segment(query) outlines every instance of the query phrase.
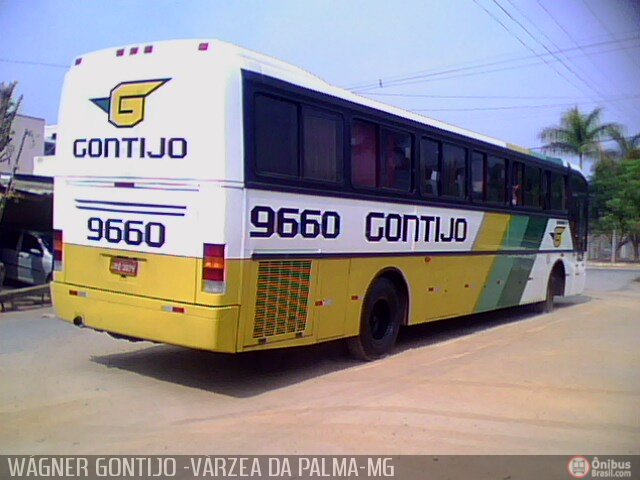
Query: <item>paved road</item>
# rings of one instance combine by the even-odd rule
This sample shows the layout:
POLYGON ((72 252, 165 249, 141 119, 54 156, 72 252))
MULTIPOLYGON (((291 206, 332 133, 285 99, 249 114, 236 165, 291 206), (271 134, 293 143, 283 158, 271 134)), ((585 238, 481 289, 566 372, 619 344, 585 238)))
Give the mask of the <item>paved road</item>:
POLYGON ((363 364, 348 359, 340 342, 260 356, 251 355, 227 356, 146 343, 132 344, 52 319, 50 308, 0 315, 0 452, 5 453, 282 453, 369 453, 500 453, 613 454, 640 453, 640 283, 633 282, 640 272, 590 270, 588 288, 583 296, 562 300, 554 313, 536 316, 522 309, 464 318, 411 328, 402 333, 396 353, 378 362, 363 364))

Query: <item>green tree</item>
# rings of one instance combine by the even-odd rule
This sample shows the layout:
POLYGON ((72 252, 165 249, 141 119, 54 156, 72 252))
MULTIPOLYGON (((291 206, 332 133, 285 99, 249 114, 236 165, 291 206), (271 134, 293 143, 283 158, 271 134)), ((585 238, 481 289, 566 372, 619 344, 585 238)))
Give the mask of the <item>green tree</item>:
POLYGON ((619 127, 614 123, 601 123, 602 108, 596 108, 588 114, 582 113, 577 106, 563 113, 559 126, 547 127, 540 132, 539 137, 545 144, 542 149, 551 153, 576 155, 579 159, 579 165, 582 170, 584 158, 598 158, 601 150, 600 142, 607 137, 611 129, 619 127))
POLYGON ((615 141, 617 149, 613 151, 608 151, 609 155, 615 158, 622 159, 640 159, 640 133, 633 136, 625 136, 624 128, 617 126, 610 129, 608 133, 611 139, 615 141))
POLYGON ((640 260, 640 162, 632 158, 620 161, 609 159, 603 160, 596 167, 592 183, 592 215, 593 227, 596 232, 609 234, 615 229, 619 234, 619 240, 615 247, 617 251, 625 243, 632 243, 635 261, 640 260))
POLYGON ((11 154, 10 147, 10 143, 12 139, 13 132, 12 127, 14 119, 18 112, 22 99, 22 95, 15 101, 14 94, 17 82, 6 84, 3 81, 0 85, 0 162, 9 161, 11 154))

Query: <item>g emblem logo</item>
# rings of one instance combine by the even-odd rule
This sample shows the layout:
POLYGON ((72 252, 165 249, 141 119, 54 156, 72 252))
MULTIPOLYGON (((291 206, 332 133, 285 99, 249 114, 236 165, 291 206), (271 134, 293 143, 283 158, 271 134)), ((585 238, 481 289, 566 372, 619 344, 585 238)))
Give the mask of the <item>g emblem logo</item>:
POLYGON ((553 240, 553 244, 556 248, 561 246, 563 232, 567 229, 563 226, 556 226, 553 232, 549 233, 553 240))
POLYGON ((150 80, 123 82, 115 86, 111 91, 109 97, 91 99, 92 102, 108 114, 109 123, 119 128, 130 128, 136 126, 144 120, 146 97, 171 79, 158 79, 156 80, 150 80))

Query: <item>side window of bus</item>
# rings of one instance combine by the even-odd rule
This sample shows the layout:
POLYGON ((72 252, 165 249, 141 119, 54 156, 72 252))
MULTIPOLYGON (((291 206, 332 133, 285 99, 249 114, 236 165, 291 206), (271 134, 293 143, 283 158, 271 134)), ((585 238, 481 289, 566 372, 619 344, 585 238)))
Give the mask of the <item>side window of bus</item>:
POLYGON ((341 117, 335 114, 305 107, 303 111, 303 175, 305 179, 332 182, 341 182, 343 166, 343 122, 341 117))
POLYGON ((377 133, 375 124, 358 120, 354 120, 352 124, 351 133, 351 176, 353 185, 363 187, 376 187, 376 169, 377 147, 377 133))
POLYGON ((506 163, 504 159, 491 156, 489 156, 487 170, 487 202, 499 204, 505 204, 506 179, 506 163))
POLYGON ((442 171, 442 195, 454 197, 462 199, 466 198, 466 149, 452 144, 443 144, 442 171))
POLYGON ((409 133, 390 130, 385 128, 381 128, 381 143, 382 147, 379 172, 380 172, 379 187, 407 192, 411 190, 412 168, 411 162, 412 152, 412 139, 409 133))
POLYGON ((545 210, 550 208, 549 203, 549 197, 550 193, 549 188, 549 180, 550 172, 545 170, 542 173, 541 181, 542 179, 541 188, 540 207, 545 210))
POLYGON ((571 200, 569 208, 569 217, 571 224, 571 229, 575 246, 580 253, 586 251, 587 235, 588 196, 588 189, 586 181, 582 178, 575 174, 570 175, 570 184, 571 200))
POLYGON ((420 147, 422 190, 423 194, 436 196, 440 194, 439 190, 440 170, 439 164, 440 146, 439 142, 433 141, 422 137, 420 147))
POLYGON ((485 178, 486 164, 486 155, 475 150, 472 155, 471 164, 471 198, 475 201, 485 201, 486 180, 485 178))
POLYGON ((298 150, 298 108, 295 103, 260 94, 255 96, 255 123, 254 127, 255 137, 255 166, 258 173, 295 177, 299 177, 298 150))
POLYGON ((527 165, 524 168, 524 206, 539 208, 540 204, 541 176, 541 172, 540 168, 527 165))
POLYGON ((523 173, 524 167, 522 163, 518 162, 512 162, 511 173, 511 202, 510 202, 512 206, 523 206, 523 173))
POLYGON ((551 172, 550 175, 550 208, 554 210, 565 210, 566 206, 565 201, 565 180, 563 175, 551 172))

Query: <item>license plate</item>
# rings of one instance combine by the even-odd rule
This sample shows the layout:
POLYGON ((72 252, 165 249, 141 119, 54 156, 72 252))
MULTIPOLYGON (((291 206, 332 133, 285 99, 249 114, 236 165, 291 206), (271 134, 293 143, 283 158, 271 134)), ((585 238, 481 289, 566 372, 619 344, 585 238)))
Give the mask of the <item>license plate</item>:
POLYGON ((110 262, 110 269, 111 273, 123 276, 130 276, 134 277, 138 275, 137 274, 138 263, 136 259, 127 258, 123 258, 113 257, 110 262))

